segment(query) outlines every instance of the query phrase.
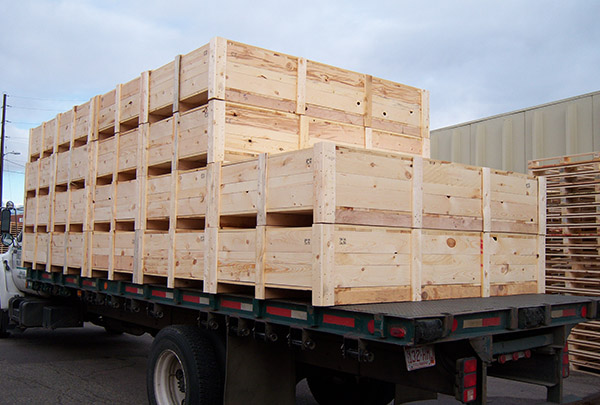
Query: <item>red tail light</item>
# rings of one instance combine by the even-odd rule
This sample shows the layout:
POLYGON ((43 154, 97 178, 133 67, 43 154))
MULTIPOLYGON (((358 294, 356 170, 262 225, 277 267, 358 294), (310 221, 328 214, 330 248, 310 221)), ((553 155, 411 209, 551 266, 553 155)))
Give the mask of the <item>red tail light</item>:
POLYGON ((465 374, 469 373, 473 373, 477 371, 477 360, 473 358, 471 359, 469 359, 465 360, 464 365, 464 372, 465 374))
POLYGON ((457 387, 456 398, 464 403, 468 403, 477 399, 477 371, 478 363, 476 358, 466 358, 457 360, 457 387))
POLYGON ((473 374, 468 374, 464 376, 463 383, 464 387, 467 388, 473 387, 476 385, 477 381, 477 377, 476 373, 471 373, 473 374))

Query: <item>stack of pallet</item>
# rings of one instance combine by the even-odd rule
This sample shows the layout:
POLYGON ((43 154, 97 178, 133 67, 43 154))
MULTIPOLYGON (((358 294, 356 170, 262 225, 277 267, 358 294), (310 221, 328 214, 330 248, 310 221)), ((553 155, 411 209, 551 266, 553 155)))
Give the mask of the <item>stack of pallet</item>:
POLYGON ((24 262, 26 266, 77 275, 202 289, 206 292, 241 291, 261 299, 278 296, 301 296, 317 305, 498 295, 541 291, 543 263, 538 254, 543 247, 537 181, 534 177, 428 160, 428 99, 425 91, 306 60, 216 38, 211 43, 88 102, 30 131, 30 161, 27 166, 24 262))
MULTIPOLYGON (((543 159, 530 162, 529 166, 531 173, 547 178, 547 200, 546 279, 548 292, 590 296, 600 296, 600 154, 596 152, 584 154, 543 159)), ((572 365, 576 370, 600 373, 600 322, 589 322, 575 326, 569 338, 572 365)))

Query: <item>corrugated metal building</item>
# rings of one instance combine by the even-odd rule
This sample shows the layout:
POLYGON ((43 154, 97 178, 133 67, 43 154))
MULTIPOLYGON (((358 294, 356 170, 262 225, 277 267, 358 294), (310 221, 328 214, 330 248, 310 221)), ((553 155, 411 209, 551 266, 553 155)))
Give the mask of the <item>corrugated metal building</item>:
POLYGON ((480 166, 486 166, 507 171, 527 172, 527 162, 533 159, 574 154, 600 150, 600 91, 550 103, 431 131, 431 154, 432 158, 480 166))

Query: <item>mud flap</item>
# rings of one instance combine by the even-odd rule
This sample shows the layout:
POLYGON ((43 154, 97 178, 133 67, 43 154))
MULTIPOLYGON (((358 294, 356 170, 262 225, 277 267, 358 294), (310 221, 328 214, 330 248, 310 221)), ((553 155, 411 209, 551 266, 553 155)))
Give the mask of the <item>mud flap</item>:
POLYGON ((295 405, 295 389, 296 385, 295 366, 292 353, 287 346, 281 346, 269 343, 260 342, 248 337, 241 337, 229 335, 227 342, 226 373, 224 405, 233 405, 242 404, 249 405, 262 405, 266 404, 295 405))

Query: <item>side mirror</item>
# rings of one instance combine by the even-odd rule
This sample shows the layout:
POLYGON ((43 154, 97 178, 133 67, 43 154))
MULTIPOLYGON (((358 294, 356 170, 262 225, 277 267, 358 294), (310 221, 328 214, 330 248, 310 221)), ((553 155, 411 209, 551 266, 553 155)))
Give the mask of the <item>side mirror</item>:
POLYGON ((9 233, 10 235, 11 227, 11 217, 12 219, 11 209, 7 208, 2 208, 1 212, 0 213, 0 233, 2 234, 9 233))
POLYGON ((2 244, 5 246, 10 246, 12 245, 14 240, 13 236, 9 233, 3 233, 1 239, 2 244))

